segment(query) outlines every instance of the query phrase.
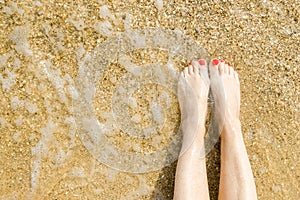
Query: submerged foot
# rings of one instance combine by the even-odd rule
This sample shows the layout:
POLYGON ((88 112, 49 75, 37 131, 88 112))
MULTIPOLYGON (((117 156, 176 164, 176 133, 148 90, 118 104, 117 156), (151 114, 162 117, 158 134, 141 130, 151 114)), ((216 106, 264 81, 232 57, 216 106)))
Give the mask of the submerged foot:
POLYGON ((211 90, 214 98, 215 104, 215 112, 216 118, 219 128, 220 133, 222 133, 222 127, 236 125, 234 124, 239 123, 240 101, 240 85, 238 75, 236 71, 230 66, 221 60, 221 61, 215 59, 210 62, 209 68, 210 74, 210 80, 211 90))
POLYGON ((181 74, 179 78, 178 87, 178 98, 180 106, 181 114, 181 124, 184 132, 195 132, 193 131, 185 130, 191 127, 196 127, 200 125, 204 125, 207 108, 207 101, 209 88, 209 84, 208 69, 206 64, 204 60, 193 60, 190 66, 185 68, 181 74))

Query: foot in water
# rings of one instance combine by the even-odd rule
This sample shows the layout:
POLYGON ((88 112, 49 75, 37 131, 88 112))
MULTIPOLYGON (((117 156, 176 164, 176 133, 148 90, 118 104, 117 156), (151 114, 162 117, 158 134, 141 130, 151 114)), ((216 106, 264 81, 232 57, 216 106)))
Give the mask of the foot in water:
POLYGON ((209 86, 208 68, 206 62, 203 60, 194 60, 189 67, 186 67, 180 75, 178 85, 178 97, 181 113, 181 127, 183 134, 183 140, 180 154, 178 160, 176 171, 174 194, 174 199, 178 200, 185 199, 199 199, 208 200, 209 198, 208 186, 206 168, 206 160, 200 157, 201 150, 204 148, 205 120, 207 105, 209 86))
POLYGON ((215 59, 209 63, 210 80, 208 77, 207 68, 205 63, 202 59, 202 66, 192 61, 192 65, 185 69, 180 76, 178 88, 178 95, 182 118, 183 141, 182 148, 186 148, 186 151, 178 158, 175 181, 174 199, 209 199, 206 165, 205 159, 200 158, 199 153, 204 145, 204 137, 205 131, 204 126, 207 107, 207 98, 210 83, 211 92, 214 98, 214 119, 218 126, 221 134, 221 168, 219 192, 219 199, 257 199, 257 196, 254 179, 243 138, 239 119, 240 103, 240 87, 238 75, 230 66, 223 61, 215 59))
POLYGON ((209 87, 209 83, 208 68, 204 60, 193 60, 190 65, 183 70, 179 78, 178 87, 178 98, 180 106, 181 114, 181 121, 182 129, 184 132, 184 139, 187 138, 194 139, 189 136, 194 136, 196 130, 191 130, 201 127, 199 126, 204 126, 207 109, 207 103, 209 87))

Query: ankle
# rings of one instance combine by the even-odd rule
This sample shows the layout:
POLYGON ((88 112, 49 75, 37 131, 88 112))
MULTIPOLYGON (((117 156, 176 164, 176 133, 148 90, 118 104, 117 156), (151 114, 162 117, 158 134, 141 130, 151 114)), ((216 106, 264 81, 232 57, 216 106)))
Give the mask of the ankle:
POLYGON ((241 122, 239 118, 237 117, 226 117, 224 121, 224 128, 228 128, 232 127, 236 128, 234 127, 241 127, 241 122))
POLYGON ((224 125, 222 131, 221 136, 222 140, 224 138, 228 138, 233 139, 234 136, 234 138, 238 138, 242 137, 241 124, 240 120, 239 119, 236 119, 232 120, 227 120, 224 125))

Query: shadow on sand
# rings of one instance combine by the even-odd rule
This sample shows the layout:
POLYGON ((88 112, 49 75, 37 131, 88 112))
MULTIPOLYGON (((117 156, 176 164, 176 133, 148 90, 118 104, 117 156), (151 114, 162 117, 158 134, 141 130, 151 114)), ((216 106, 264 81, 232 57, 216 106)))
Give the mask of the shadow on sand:
MULTIPOLYGON (((156 183, 155 190, 152 195, 152 199, 155 200, 171 200, 173 199, 174 187, 175 175, 176 171, 177 161, 175 161, 169 166, 163 168, 156 183)), ((218 198, 219 181, 220 175, 220 141, 217 142, 217 143, 211 151, 207 154, 206 159, 207 172, 209 188, 210 195, 210 199, 213 200, 217 200, 218 198)))

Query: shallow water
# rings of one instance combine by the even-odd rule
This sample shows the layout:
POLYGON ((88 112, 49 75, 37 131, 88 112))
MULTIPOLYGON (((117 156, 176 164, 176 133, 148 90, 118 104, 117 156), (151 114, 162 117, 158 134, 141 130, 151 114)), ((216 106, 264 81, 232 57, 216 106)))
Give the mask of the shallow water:
MULTIPOLYGON (((274 1, 214 1, 210 3, 182 1, 110 1, 10 1, 0 0, 0 94, 1 100, 0 121, 0 199, 172 199, 175 168, 180 145, 180 115, 176 93, 176 84, 179 71, 194 57, 210 59, 215 57, 229 61, 239 73, 242 93, 241 116, 244 137, 256 182, 259 199, 298 199, 300 186, 299 135, 300 126, 299 79, 300 4, 296 1, 281 3, 274 1)), ((206 155, 211 198, 217 200, 219 172, 219 144, 213 141, 209 147, 215 147, 206 155)))

